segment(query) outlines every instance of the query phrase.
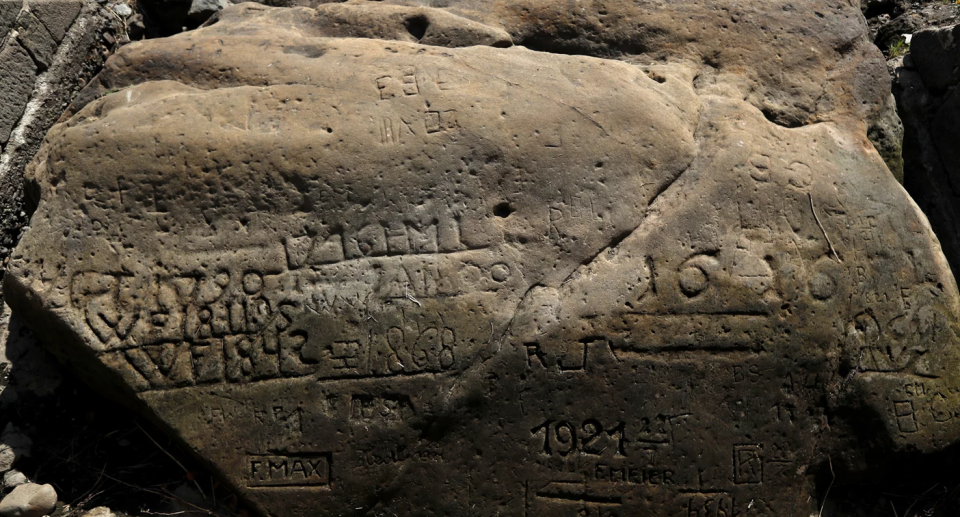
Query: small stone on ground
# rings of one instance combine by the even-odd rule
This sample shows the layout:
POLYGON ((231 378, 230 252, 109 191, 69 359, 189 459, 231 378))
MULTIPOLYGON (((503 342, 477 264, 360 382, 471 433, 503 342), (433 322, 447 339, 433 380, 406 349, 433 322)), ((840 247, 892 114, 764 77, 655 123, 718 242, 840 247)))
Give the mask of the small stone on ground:
POLYGON ((27 483, 18 486, 0 502, 0 517, 40 517, 50 514, 54 510, 57 500, 56 490, 49 484, 42 485, 27 483))

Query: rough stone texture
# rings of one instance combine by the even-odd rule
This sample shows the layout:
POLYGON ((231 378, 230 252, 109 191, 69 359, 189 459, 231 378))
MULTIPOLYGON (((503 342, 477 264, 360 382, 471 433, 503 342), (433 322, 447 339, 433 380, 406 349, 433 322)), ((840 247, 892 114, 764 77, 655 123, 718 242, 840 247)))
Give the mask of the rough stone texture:
MULTIPOLYGON (((898 135, 887 136, 885 121, 894 107, 886 103, 890 85, 881 56, 868 37, 858 2, 846 0, 818 0, 802 7, 789 0, 755 0, 732 3, 713 0, 685 0, 666 2, 659 0, 590 0, 573 3, 550 0, 522 0, 507 2, 495 0, 389 0, 373 2, 352 0, 340 5, 362 5, 389 3, 416 6, 445 6, 449 11, 507 31, 515 43, 535 50, 612 57, 640 63, 686 59, 710 66, 701 68, 699 82, 745 98, 776 123, 790 127, 821 121, 838 120, 838 112, 858 114, 854 118, 871 125, 876 145, 889 145, 900 140, 898 135)), ((316 5, 328 2, 321 0, 273 0, 264 2, 273 5, 316 5)), ((885 156, 899 156, 899 144, 880 152, 885 156)), ((897 160, 892 161, 890 169, 897 170, 897 160)))
POLYGON ((868 128, 868 138, 874 144, 891 173, 901 184, 904 180, 904 171, 902 151, 904 132, 903 124, 896 110, 896 99, 891 93, 887 98, 882 115, 868 128))
POLYGON ((67 32, 81 12, 84 2, 75 0, 29 0, 29 5, 30 11, 40 19, 58 44, 62 41, 67 32))
POLYGON ((4 32, 4 45, 0 53, 0 166, 0 276, 4 271, 8 255, 16 243, 27 220, 27 212, 31 207, 24 205, 22 185, 24 168, 36 152, 46 132, 60 116, 75 94, 98 70, 110 49, 102 36, 117 31, 120 21, 93 2, 66 0, 31 1, 22 11, 19 2, 0 2, 0 23, 4 23, 10 12, 20 16, 15 18, 9 35, 4 32))
POLYGON ((889 4, 884 8, 867 10, 866 15, 871 32, 875 37, 875 41, 881 50, 887 51, 892 43, 903 39, 905 35, 912 35, 926 28, 939 27, 955 24, 960 12, 960 6, 954 2, 950 2, 939 0, 900 0, 889 4))
MULTIPOLYGON (((778 124, 793 127, 820 121, 836 121, 840 115, 858 114, 848 119, 869 125, 868 134, 896 177, 902 176, 899 124, 890 123, 896 116, 894 104, 887 102, 890 82, 880 53, 872 44, 857 2, 846 0, 818 0, 801 8, 790 0, 754 0, 732 4, 713 0, 685 0, 666 2, 659 0, 589 0, 573 4, 551 0, 523 0, 508 2, 493 0, 347 0, 263 0, 261 4, 289 6, 316 6, 328 3, 344 8, 388 4, 435 7, 444 6, 448 11, 507 32, 516 44, 537 50, 611 57, 639 63, 685 59, 710 65, 700 70, 699 82, 745 98, 778 124)), ((155 3, 156 19, 164 20, 186 10, 187 0, 153 0, 144 4, 149 10, 155 3)), ((179 18, 169 22, 164 35, 175 33, 188 24, 179 18)), ((369 30, 363 25, 352 25, 343 30, 355 30, 364 38, 369 30)))
POLYGON ((202 23, 218 12, 231 4, 228 0, 192 0, 189 8, 187 12, 187 17, 197 23, 202 23))
MULTIPOLYGON (((247 6, 228 7, 211 25, 192 33, 124 46, 75 104, 71 118, 53 129, 29 172, 40 205, 4 279, 9 305, 79 374, 153 417, 220 472, 224 480, 265 514, 274 515, 483 515, 808 515, 816 511, 815 476, 828 462, 840 478, 873 470, 899 455, 938 452, 960 437, 956 284, 924 217, 893 178, 865 135, 861 75, 831 79, 811 66, 809 80, 787 67, 785 83, 807 83, 831 102, 812 104, 810 116, 838 119, 790 129, 769 121, 804 113, 805 96, 786 97, 766 115, 754 105, 768 94, 744 95, 724 60, 636 64, 512 48, 446 48, 399 41, 328 38, 324 11, 247 6)), ((823 9, 823 27, 839 26, 845 11, 823 9)), ((395 7, 367 7, 385 23, 393 18, 395 7)), ((533 41, 516 27, 507 31, 514 41, 533 41)), ((846 73, 873 74, 863 60, 846 73)), ((762 81, 744 66, 740 82, 762 81)), ((737 26, 749 31, 757 21, 745 16, 737 26)), ((529 15, 547 24, 551 12, 529 15)), ((445 31, 473 38, 478 31, 445 31)))
POLYGON ((9 470, 3 474, 3 489, 11 489, 17 486, 24 484, 28 482, 28 480, 24 474, 16 470, 9 470))
POLYGON ((0 501, 0 517, 40 517, 53 513, 57 500, 56 490, 49 484, 42 485, 27 483, 18 486, 9 494, 0 501))
POLYGON ((106 507, 101 506, 92 509, 84 513, 83 517, 115 517, 115 514, 110 509, 106 507))
POLYGON ((944 251, 956 274, 960 269, 960 195, 960 104, 955 88, 960 79, 954 70, 960 62, 960 45, 954 40, 958 31, 957 27, 924 30, 914 36, 910 53, 897 73, 894 90, 906 130, 904 145, 905 166, 909 173, 906 178, 905 185, 929 218, 944 247, 944 251))
POLYGON ((36 72, 36 65, 23 47, 15 41, 7 41, 0 52, 0 145, 6 144, 16 123, 22 116, 32 90, 36 72))
POLYGON ((18 20, 17 33, 18 40, 34 60, 40 72, 45 71, 51 65, 57 49, 57 42, 38 18, 28 11, 22 14, 18 20))
POLYGON ((0 44, 5 38, 7 33, 16 21, 19 13, 22 8, 23 0, 0 0, 0 44))
POLYGON ((356 37, 386 39, 415 42, 428 45, 455 47, 482 45, 498 47, 508 47, 513 45, 510 35, 506 31, 478 23, 442 10, 400 6, 385 6, 375 9, 361 5, 339 4, 325 4, 317 7, 316 16, 309 26, 315 34, 331 37, 356 37))

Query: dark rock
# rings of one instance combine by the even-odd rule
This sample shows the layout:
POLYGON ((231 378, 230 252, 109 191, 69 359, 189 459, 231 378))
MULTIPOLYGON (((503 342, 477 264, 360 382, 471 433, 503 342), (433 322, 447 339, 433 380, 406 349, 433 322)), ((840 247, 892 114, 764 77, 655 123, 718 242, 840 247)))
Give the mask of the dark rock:
POLYGON ((143 15, 139 13, 135 13, 126 20, 126 29, 128 36, 131 41, 137 41, 143 39, 146 34, 146 27, 144 23, 143 15))
POLYGON ((883 15, 894 17, 903 13, 910 1, 902 0, 861 0, 860 4, 863 12, 867 18, 871 18, 883 15))
POLYGON ((917 13, 911 12, 895 18, 878 29, 877 34, 874 41, 879 48, 884 51, 888 51, 891 47, 899 42, 905 41, 905 35, 912 35, 920 30, 923 26, 925 21, 923 17, 917 13))
POLYGON ((960 97, 955 89, 947 93, 930 122, 931 129, 930 133, 933 138, 933 143, 944 166, 951 190, 956 195, 960 195, 960 131, 960 97))
POLYGON ((895 178, 902 183, 904 179, 902 148, 904 133, 903 125, 896 111, 896 101, 892 93, 888 98, 887 107, 882 116, 877 118, 873 124, 868 128, 868 138, 873 142, 881 156, 895 178))
POLYGON ((148 29, 148 37, 156 37, 173 35, 183 31, 196 28, 217 12, 216 7, 227 3, 223 0, 142 0, 138 2, 138 7, 143 15, 148 29))
POLYGON ((960 78, 960 25, 956 26, 922 31, 914 36, 911 47, 911 52, 915 65, 927 87, 936 91, 940 91, 957 84, 960 78))
POLYGON ((905 126, 904 153, 905 177, 904 185, 927 215, 955 272, 960 272, 960 196, 960 118, 960 109, 954 87, 959 80, 955 68, 960 62, 960 47, 952 43, 956 27, 924 30, 914 36, 910 54, 904 60, 905 67, 898 69, 894 88, 899 110, 905 126))
POLYGON ((4 428, 0 437, 0 471, 8 471, 20 457, 30 456, 32 440, 9 422, 4 428))

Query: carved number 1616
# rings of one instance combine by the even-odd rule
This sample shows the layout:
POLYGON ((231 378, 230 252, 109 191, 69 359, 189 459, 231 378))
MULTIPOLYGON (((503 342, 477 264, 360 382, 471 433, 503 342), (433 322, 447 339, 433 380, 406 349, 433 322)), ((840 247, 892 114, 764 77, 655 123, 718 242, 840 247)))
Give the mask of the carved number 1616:
POLYGON ((605 429, 599 420, 593 419, 586 419, 579 425, 566 421, 555 422, 548 419, 538 426, 531 429, 531 434, 535 436, 543 434, 542 453, 549 455, 558 454, 563 457, 577 451, 583 454, 600 455, 605 451, 613 447, 616 455, 625 456, 625 423, 621 422, 609 429, 605 429))

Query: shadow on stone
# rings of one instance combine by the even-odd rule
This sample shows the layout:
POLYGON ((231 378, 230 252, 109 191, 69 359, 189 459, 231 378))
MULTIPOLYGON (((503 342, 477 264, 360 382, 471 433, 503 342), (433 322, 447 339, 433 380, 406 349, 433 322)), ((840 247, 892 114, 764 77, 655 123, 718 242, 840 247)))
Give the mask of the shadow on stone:
POLYGON ((234 496, 224 489, 161 431, 126 408, 97 394, 64 370, 51 354, 41 347, 33 334, 3 305, 0 309, 0 420, 33 441, 27 453, 18 458, 14 466, 32 481, 52 484, 57 491, 60 501, 56 515, 79 514, 98 506, 107 506, 116 512, 134 514, 183 512, 187 515, 216 515, 227 517, 241 511, 234 496))

